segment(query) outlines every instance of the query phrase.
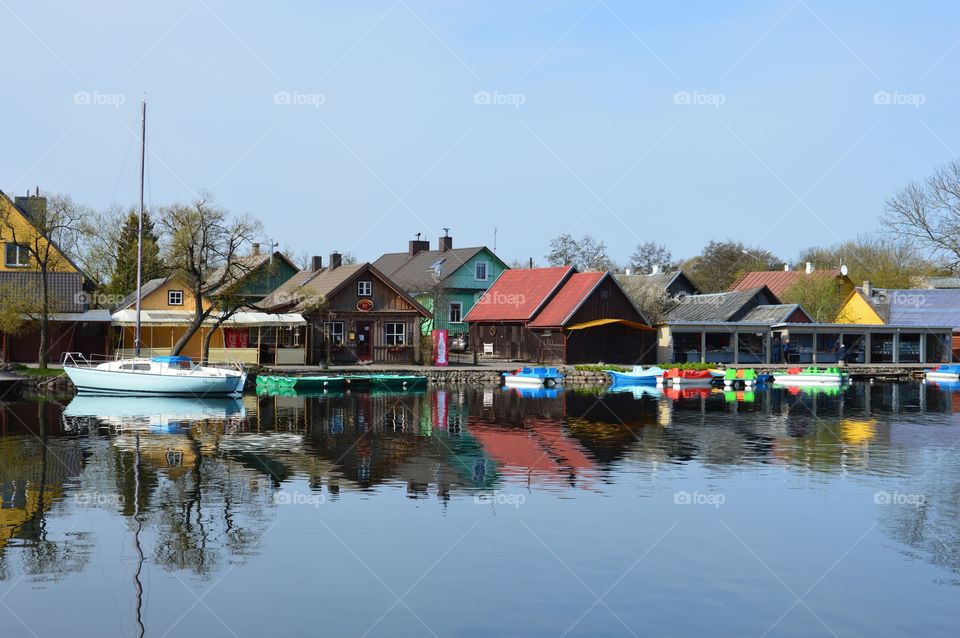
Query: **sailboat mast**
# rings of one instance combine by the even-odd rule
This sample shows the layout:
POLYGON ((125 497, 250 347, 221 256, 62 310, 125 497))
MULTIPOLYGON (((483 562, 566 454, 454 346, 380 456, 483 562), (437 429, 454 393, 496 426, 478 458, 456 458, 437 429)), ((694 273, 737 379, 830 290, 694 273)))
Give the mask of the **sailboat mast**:
POLYGON ((146 101, 143 99, 141 117, 141 145, 140 168, 139 203, 137 250, 137 268, 136 311, 135 334, 134 341, 135 357, 139 357, 141 353, 141 311, 142 289, 142 254, 143 232, 144 202, 145 156, 145 137, 146 101))

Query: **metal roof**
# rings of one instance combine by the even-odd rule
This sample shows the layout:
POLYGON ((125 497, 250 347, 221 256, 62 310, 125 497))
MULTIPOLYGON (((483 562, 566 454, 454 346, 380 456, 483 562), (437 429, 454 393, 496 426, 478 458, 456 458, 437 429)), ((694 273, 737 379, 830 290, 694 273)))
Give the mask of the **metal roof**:
MULTIPOLYGON (((444 281, 479 253, 488 249, 482 247, 453 248, 445 251, 435 250, 422 251, 413 256, 406 252, 384 254, 372 264, 406 291, 415 293, 431 291, 439 281, 444 281), (435 276, 439 269, 439 277, 435 276), (438 264, 438 268, 433 267, 438 264)), ((500 260, 488 250, 494 259, 500 260)))
POLYGON ((750 311, 749 305, 757 300, 757 305, 764 305, 765 301, 779 302, 765 286, 747 290, 686 296, 682 298, 666 313, 665 323, 680 322, 727 322, 736 320, 750 311))
POLYGON ((960 289, 874 289, 870 302, 887 325, 918 326, 936 326, 947 325, 960 329, 960 289))
POLYGON ((533 327, 559 327, 564 325, 581 305, 607 276, 607 272, 588 272, 584 273, 576 273, 567 279, 559 291, 537 315, 529 325, 533 327))
POLYGON ((574 271, 573 267, 549 267, 530 269, 513 269, 504 271, 464 318, 467 322, 490 321, 526 321, 532 318, 557 289, 561 286, 574 271))
POLYGON ((771 325, 786 322, 791 315, 798 309, 802 311, 812 322, 813 320, 799 304, 775 304, 771 305, 760 305, 747 312, 739 321, 749 323, 763 323, 771 325))

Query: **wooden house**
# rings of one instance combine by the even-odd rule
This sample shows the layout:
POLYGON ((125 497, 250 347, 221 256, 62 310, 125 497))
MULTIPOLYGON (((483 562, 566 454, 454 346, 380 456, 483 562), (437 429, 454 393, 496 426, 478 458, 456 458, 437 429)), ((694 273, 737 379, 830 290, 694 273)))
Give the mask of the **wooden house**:
POLYGON ((451 337, 467 333, 467 325, 464 319, 476 303, 503 271, 508 269, 507 265, 487 247, 453 248, 453 237, 446 235, 439 238, 437 250, 431 250, 429 241, 418 239, 410 241, 407 252, 389 253, 383 255, 372 264, 386 275, 432 313, 431 319, 423 322, 422 327, 425 334, 434 329, 446 329, 451 337))
POLYGON ((578 363, 604 361, 624 363, 653 362, 655 353, 653 329, 610 274, 605 272, 578 273, 571 267, 508 270, 504 272, 465 318, 470 323, 471 343, 481 351, 503 359, 551 363, 578 363))
POLYGON ((302 315, 308 323, 309 363, 318 364, 328 361, 335 364, 354 363, 415 363, 420 355, 420 321, 431 318, 430 312, 377 268, 370 263, 342 265, 340 254, 333 253, 328 267, 323 269, 320 258, 314 258, 312 269, 301 271, 260 303, 261 307, 270 312, 294 312, 302 315))
MULTIPOLYGON (((269 314, 254 307, 270 291, 280 286, 298 270, 283 253, 264 254, 255 249, 253 254, 243 258, 235 276, 200 302, 205 310, 218 302, 241 308, 219 327, 211 338, 209 360, 213 362, 237 362, 266 365, 281 364, 303 364, 306 358, 305 321, 301 316, 294 314, 269 314)), ((151 356, 168 354, 187 329, 195 314, 195 298, 191 289, 175 276, 146 281, 141 290, 141 352, 151 356)), ((132 356, 136 321, 136 293, 131 293, 116 306, 111 317, 114 326, 113 347, 123 356, 132 356)), ((216 309, 182 351, 185 356, 201 358, 204 335, 215 328, 217 313, 216 309)))
POLYGON ((34 363, 38 361, 40 338, 38 322, 41 314, 41 295, 42 273, 28 247, 33 246, 43 252, 49 249, 47 281, 50 298, 48 357, 50 362, 57 362, 64 352, 80 352, 86 355, 106 353, 109 343, 110 314, 104 310, 91 310, 89 301, 93 283, 62 248, 45 236, 32 220, 46 214, 47 200, 37 192, 33 195, 19 196, 13 201, 0 190, 0 247, 4 253, 0 264, 0 304, 12 304, 22 309, 23 327, 14 334, 0 333, 0 362, 34 363))

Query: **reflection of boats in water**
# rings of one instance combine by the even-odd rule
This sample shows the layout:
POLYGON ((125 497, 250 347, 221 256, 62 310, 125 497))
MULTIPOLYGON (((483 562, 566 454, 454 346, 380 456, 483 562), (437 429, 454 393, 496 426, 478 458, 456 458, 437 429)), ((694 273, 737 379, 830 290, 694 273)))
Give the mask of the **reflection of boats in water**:
POLYGON ((658 398, 663 396, 664 392, 663 388, 647 384, 642 385, 632 384, 621 384, 617 383, 609 387, 607 393, 616 393, 631 394, 635 399, 639 399, 646 397, 658 398))
POLYGON ((520 386, 504 385, 504 391, 510 393, 525 399, 556 399, 562 395, 563 389, 559 387, 529 386, 520 386))
POLYGON ((167 397, 111 397, 92 395, 76 395, 63 411, 64 424, 70 429, 92 424, 110 426, 117 429, 147 429, 159 431, 176 430, 198 421, 226 421, 242 419, 246 416, 245 408, 240 398, 189 398, 167 397))
POLYGON ((303 435, 278 432, 277 433, 239 434, 221 438, 218 442, 217 446, 220 451, 227 452, 269 452, 273 451, 288 452, 300 451, 303 443, 303 435))
POLYGON ((672 400, 705 398, 710 396, 712 392, 712 387, 690 387, 684 388, 668 387, 663 390, 665 395, 672 400))

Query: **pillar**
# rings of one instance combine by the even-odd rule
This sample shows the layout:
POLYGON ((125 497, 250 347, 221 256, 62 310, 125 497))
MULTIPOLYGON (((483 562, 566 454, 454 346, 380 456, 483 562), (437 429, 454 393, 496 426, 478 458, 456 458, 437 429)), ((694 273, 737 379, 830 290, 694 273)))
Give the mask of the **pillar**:
POLYGON ((739 364, 739 332, 735 331, 733 335, 733 354, 734 356, 733 361, 735 365, 739 364))
POLYGON ((925 332, 920 335, 919 348, 919 363, 927 363, 926 356, 926 343, 927 333, 925 332))
POLYGON ((872 334, 868 329, 864 334, 864 364, 872 364, 872 334))
POLYGON ((701 359, 701 363, 706 363, 705 356, 706 358, 706 331, 702 329, 701 334, 701 345, 700 349, 701 359))
POLYGON ((900 334, 899 330, 893 333, 893 363, 895 364, 899 363, 900 338, 900 334))

